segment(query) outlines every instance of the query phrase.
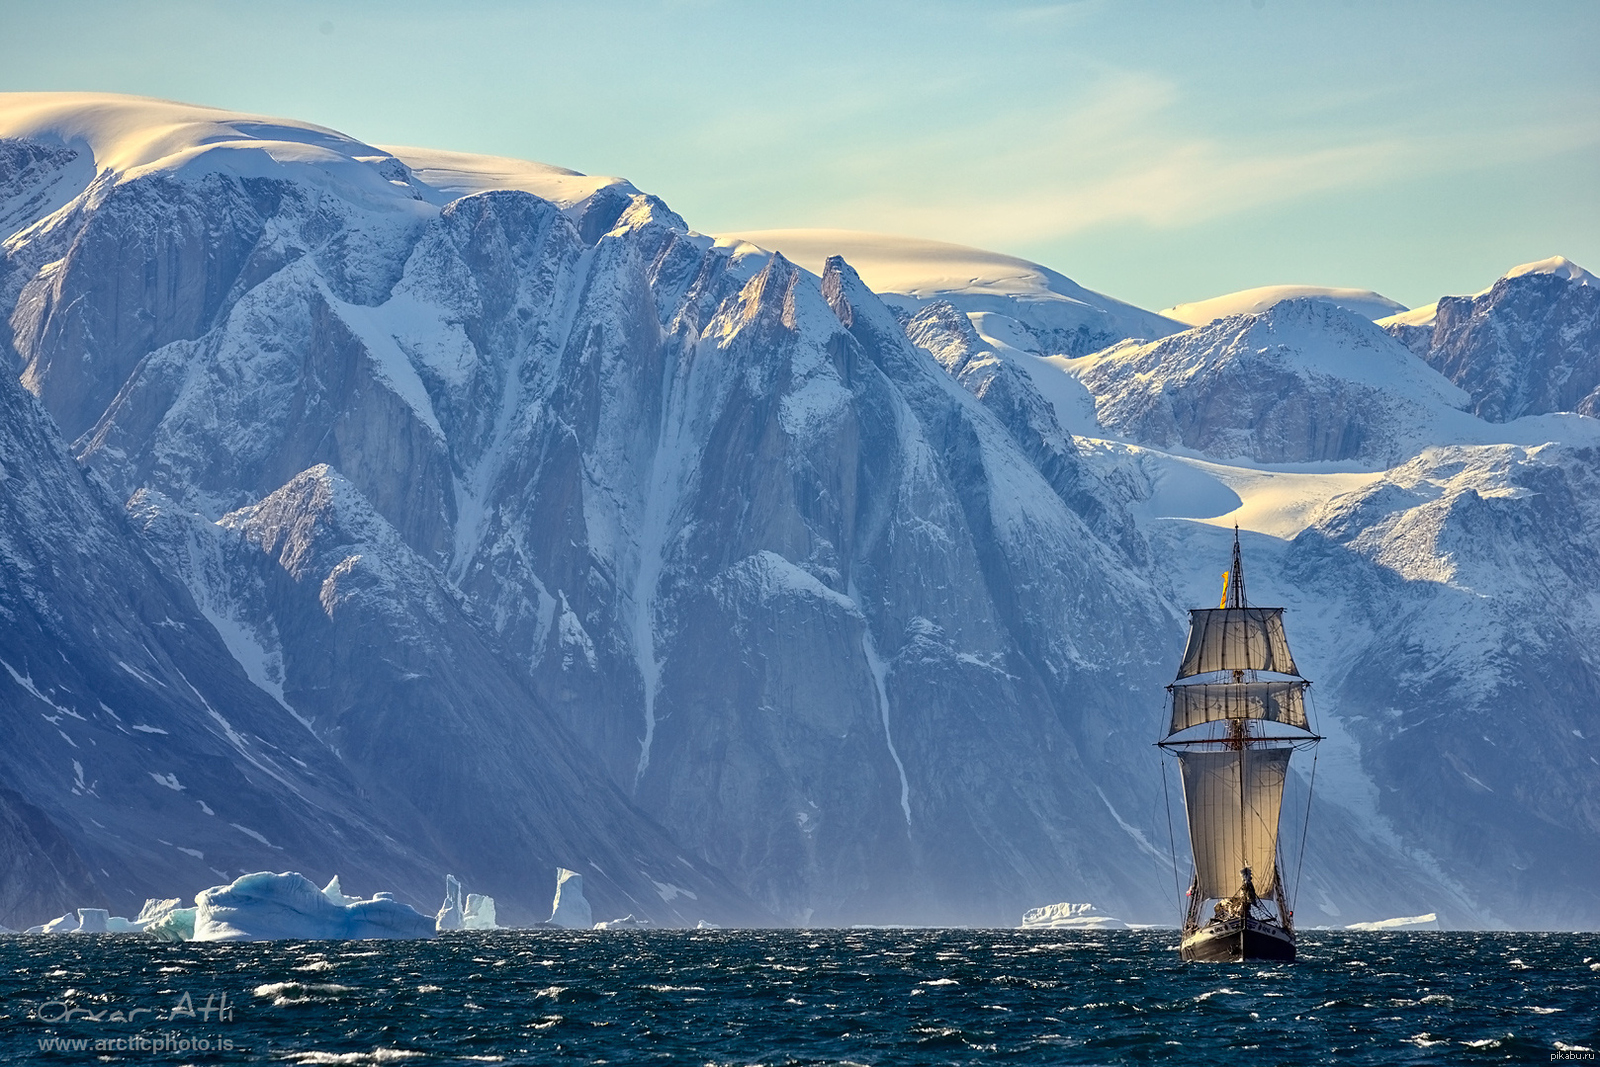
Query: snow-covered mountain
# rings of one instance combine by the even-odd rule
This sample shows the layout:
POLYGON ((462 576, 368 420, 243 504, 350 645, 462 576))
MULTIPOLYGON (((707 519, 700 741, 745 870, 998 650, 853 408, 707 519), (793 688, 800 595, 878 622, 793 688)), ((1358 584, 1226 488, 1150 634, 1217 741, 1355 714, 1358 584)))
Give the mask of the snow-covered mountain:
MULTIPOLYGON (((395 156, 317 128, 121 98, 17 100, 9 132, 39 166, 10 176, 19 200, 48 209, 6 242, 11 337, 23 378, 73 441, 73 452, 127 499, 154 553, 226 632, 241 669, 282 712, 304 720, 368 791, 430 789, 410 804, 415 848, 506 900, 520 895, 499 858, 474 873, 444 845, 470 817, 484 828, 550 823, 572 869, 612 871, 604 852, 577 844, 612 817, 600 788, 569 788, 540 767, 575 759, 654 816, 687 873, 662 874, 642 844, 629 864, 655 881, 660 902, 627 909, 668 918, 697 887, 688 870, 720 871, 778 920, 1009 920, 1044 897, 1142 893, 1147 909, 1160 899, 1148 854, 1127 854, 1109 810, 1149 807, 1145 791, 1091 781, 1094 760, 1144 753, 1113 709, 1130 670, 1148 682, 1176 621, 1113 545, 1102 544, 983 408, 910 344, 891 314, 841 263, 820 279, 772 253, 697 236, 659 202, 612 181, 562 203, 510 188, 455 197, 430 187, 395 156), (1138 606, 1112 626, 1081 630, 1069 610, 1083 604, 1138 606)), ((493 173, 453 160, 452 182, 493 173)))
POLYGON ((1183 303, 1163 310, 1161 315, 1192 326, 1205 325, 1217 319, 1263 312, 1284 300, 1311 299, 1325 301, 1372 320, 1388 317, 1407 310, 1404 305, 1371 290, 1300 285, 1276 285, 1252 288, 1197 301, 1183 303))
POLYGON ((1196 330, 1085 290, 1045 268, 975 250, 853 235, 706 237, 631 183, 515 161, 365 144, 317 126, 133 98, 41 93, 0 98, 0 286, 16 368, 3 462, 31 480, 2 482, 8 611, 56 620, 5 645, 0 712, 30 737, 26 754, 0 765, 1 829, 40 857, 7 873, 0 922, 37 921, 94 891, 183 892, 239 871, 272 868, 379 879, 420 897, 448 868, 522 921, 548 907, 555 864, 579 871, 595 904, 671 922, 1015 922, 1029 906, 1088 899, 1131 919, 1167 920, 1175 909, 1154 736, 1187 605, 1211 599, 1210 560, 1224 560, 1218 516, 1244 515, 1261 587, 1306 610, 1296 647, 1331 693, 1306 907, 1348 920, 1437 911, 1453 923, 1591 923, 1600 913, 1581 847, 1596 831, 1580 751, 1546 760, 1531 740, 1497 771, 1470 745, 1407 775, 1447 700, 1491 736, 1527 678, 1568 665, 1575 688, 1540 695, 1539 730, 1600 731, 1580 703, 1587 541, 1555 532, 1586 509, 1587 418, 1551 415, 1496 427, 1462 410, 1469 397, 1379 328, 1324 301, 1292 301, 1196 330), (1517 845, 1556 880, 1480 883, 1467 846, 1487 811, 1471 780, 1508 797, 1495 826, 1553 826, 1517 845), (1453 546, 1465 537, 1485 558, 1539 535, 1560 582, 1519 574, 1515 612, 1478 603, 1488 569, 1453 546), (221 830, 183 807, 205 767, 259 783, 221 830), (1465 603, 1516 653, 1475 674, 1447 626, 1465 603), (119 732, 88 703, 130 701, 105 678, 139 690, 153 734, 119 732), (221 753, 154 761, 126 750, 160 736, 221 753), (1540 607, 1572 609, 1561 641, 1513 627, 1540 607), (208 871, 159 867, 164 841, 204 854, 208 871), (55 648, 96 665, 70 677, 43 666, 55 648), (100 729, 86 752, 66 721, 57 704, 100 729), (1526 796, 1554 773, 1565 808, 1526 796), (133 628, 117 645, 100 611, 133 628))
MULTIPOLYGON (((1151 343, 1128 342, 1082 359, 1033 361, 1073 377, 1093 402, 1058 389, 1058 415, 1081 433, 1080 452, 1104 479, 1133 487, 1131 512, 1149 540, 1152 567, 1194 590, 1212 585, 1233 522, 1246 529, 1254 595, 1288 606, 1302 666, 1316 680, 1325 748, 1321 791, 1357 815, 1361 827, 1426 867, 1437 899, 1476 900, 1483 920, 1561 927, 1595 906, 1589 886, 1600 880, 1596 724, 1600 611, 1592 594, 1600 553, 1596 516, 1600 421, 1574 414, 1541 414, 1494 423, 1460 410, 1471 398, 1365 319, 1320 302, 1294 300, 1151 343)), ((1593 294, 1583 278, 1523 272, 1477 298, 1481 331, 1461 336, 1457 353, 1466 367, 1502 359, 1504 337, 1551 338, 1528 303, 1532 292, 1560 323, 1593 294), (1510 318, 1528 330, 1494 329, 1510 318)), ((1330 919, 1341 897, 1313 875, 1310 886, 1330 919)), ((1551 358, 1523 349, 1530 364, 1551 366, 1551 358)), ((989 353, 988 359, 1018 361, 1016 353, 989 353)))
POLYGON ((1153 343, 1126 342, 1076 361, 1070 371, 1091 392, 1099 425, 1136 441, 1167 447, 1179 446, 1213 456, 1279 464, 1330 461, 1393 462, 1420 442, 1436 438, 1440 423, 1449 423, 1466 397, 1365 318, 1321 300, 1305 298, 1279 302, 1260 314, 1233 316, 1153 343))
POLYGON ((1469 297, 1444 297, 1418 314, 1397 315, 1379 322, 1396 337, 1471 396, 1470 409, 1486 420, 1504 422, 1532 414, 1573 411, 1593 416, 1600 413, 1600 282, 1590 273, 1560 256, 1514 268, 1488 289, 1469 297))

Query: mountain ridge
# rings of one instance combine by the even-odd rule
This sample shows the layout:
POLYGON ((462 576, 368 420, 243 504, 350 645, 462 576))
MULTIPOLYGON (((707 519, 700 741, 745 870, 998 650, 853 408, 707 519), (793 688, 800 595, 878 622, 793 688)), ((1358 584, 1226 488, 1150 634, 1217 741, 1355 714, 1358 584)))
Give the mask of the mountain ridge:
MULTIPOLYGON (((1306 907, 1355 919, 1436 910, 1457 926, 1600 914, 1582 863, 1556 853, 1597 835, 1579 749, 1487 769, 1494 754, 1412 726, 1440 709, 1427 681, 1469 669, 1444 622, 1495 575, 1482 561, 1449 569, 1461 537, 1511 552, 1524 536, 1550 541, 1558 583, 1521 582, 1517 611, 1474 615, 1507 646, 1467 711, 1486 724, 1534 678, 1571 675, 1572 687, 1538 694, 1540 722, 1593 735, 1580 709, 1590 612, 1579 599, 1596 546, 1562 526, 1583 511, 1589 418, 1550 413, 1494 424, 1459 409, 1471 396, 1372 323, 1313 300, 1188 331, 1141 311, 1111 344, 1088 351, 1121 302, 944 288, 883 299, 840 257, 806 270, 781 253, 696 233, 662 202, 622 181, 420 150, 381 150, 305 124, 267 124, 274 149, 253 144, 241 118, 208 111, 189 125, 219 140, 158 143, 174 167, 87 175, 68 138, 1 141, 0 200, 25 224, 5 239, 0 277, 19 374, 68 434, 27 444, 65 484, 82 461, 105 499, 130 501, 120 539, 160 565, 136 581, 165 588, 262 721, 337 764, 338 789, 391 798, 372 812, 397 834, 393 858, 349 852, 361 872, 421 897, 447 864, 521 920, 539 917, 541 865, 580 868, 599 905, 676 923, 1014 922, 1028 906, 1085 898, 1150 921, 1172 911, 1151 740, 1187 607, 1229 514, 1255 516, 1274 533, 1250 533, 1253 581, 1358 629, 1384 624, 1357 648, 1309 611, 1303 660, 1327 683, 1330 786, 1307 862, 1306 907), (1285 358, 1292 374, 1231 378, 1222 390, 1270 411, 1347 402, 1364 358, 1392 368, 1365 386, 1433 413, 1375 452, 1255 447, 1291 439, 1264 416, 1215 424, 1246 446, 1210 456, 1211 438, 1176 447, 1139 411, 1154 382, 1193 394, 1207 351, 1242 364, 1285 358), (1490 816, 1526 849, 1510 859, 1554 864, 1559 886, 1476 884, 1465 827, 1490 816), (1572 619, 1565 636, 1537 655, 1521 619, 1546 608, 1572 619), (477 818, 514 829, 514 853, 456 828, 477 818), (1542 773, 1560 785, 1564 810, 1525 798, 1542 773), (413 798, 391 794, 396 778, 427 783, 413 798), (1358 665, 1390 660, 1396 671, 1367 679, 1358 665), (1407 760, 1429 768, 1416 785, 1399 775, 1407 760)), ((12 768, 0 782, 60 830, 31 854, 96 839, 73 783, 12 768)), ((34 885, 31 908, 72 891, 64 873, 34 885)), ((271 847, 244 838, 230 862, 271 864, 271 847)), ((11 688, 4 711, 24 722, 33 695, 11 688)), ((306 818, 280 798, 284 832, 306 818)))

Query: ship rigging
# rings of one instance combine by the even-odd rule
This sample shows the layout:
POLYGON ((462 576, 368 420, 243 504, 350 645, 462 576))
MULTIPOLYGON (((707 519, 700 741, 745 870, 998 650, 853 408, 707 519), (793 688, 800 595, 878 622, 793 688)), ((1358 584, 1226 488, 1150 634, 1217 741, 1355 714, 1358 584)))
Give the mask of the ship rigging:
POLYGON ((1158 745, 1178 760, 1194 865, 1179 952, 1186 961, 1294 960, 1296 948, 1292 909, 1283 874, 1278 838, 1284 788, 1291 754, 1323 740, 1308 724, 1306 694, 1311 683, 1299 674, 1283 627, 1283 608, 1250 606, 1247 597, 1238 531, 1235 527, 1232 561, 1219 607, 1191 609, 1188 641, 1174 682, 1168 686, 1170 715, 1167 732, 1158 745))

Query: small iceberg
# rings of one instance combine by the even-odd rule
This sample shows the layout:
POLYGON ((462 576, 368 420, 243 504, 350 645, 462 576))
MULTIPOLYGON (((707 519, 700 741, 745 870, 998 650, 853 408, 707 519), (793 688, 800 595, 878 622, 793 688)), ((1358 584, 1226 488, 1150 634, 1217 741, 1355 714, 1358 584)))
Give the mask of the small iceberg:
POLYGON ((458 930, 493 930, 500 929, 496 921, 495 903, 493 897, 477 894, 463 894, 461 883, 454 875, 446 874, 445 899, 436 916, 435 923, 437 931, 458 930))
POLYGON ((99 907, 81 907, 76 914, 69 912, 40 926, 31 926, 21 933, 34 934, 149 934, 165 941, 187 941, 194 935, 195 909, 181 909, 178 897, 169 900, 149 899, 137 918, 124 918, 99 907))
POLYGON ((594 924, 593 929, 600 930, 644 929, 652 926, 651 922, 647 919, 636 918, 634 915, 630 914, 622 918, 599 922, 594 924))
POLYGON ((24 933, 28 935, 37 935, 75 933, 82 932, 80 915, 73 912, 69 912, 46 923, 27 928, 24 933))
POLYGON ((465 909, 463 915, 463 930, 495 930, 500 929, 497 923, 495 900, 491 896, 469 893, 466 897, 465 909))
POLYGON ((261 872, 242 876, 227 886, 214 887, 197 894, 192 939, 196 941, 416 939, 433 937, 435 921, 385 893, 341 906, 301 874, 261 872))
POLYGON ((588 929, 595 928, 590 905, 584 897, 582 877, 579 873, 565 868, 557 868, 557 882, 550 924, 572 929, 588 929))
POLYGON ((1128 925, 1120 919, 1099 912, 1094 905, 1087 903, 1060 903, 1031 909, 1024 913, 1020 929, 1084 929, 1093 930, 1116 929, 1129 929, 1128 925))
POLYGON ((1423 915, 1407 917, 1399 917, 1367 922, 1360 922, 1348 925, 1345 929, 1354 931, 1437 930, 1442 929, 1434 912, 1423 915))

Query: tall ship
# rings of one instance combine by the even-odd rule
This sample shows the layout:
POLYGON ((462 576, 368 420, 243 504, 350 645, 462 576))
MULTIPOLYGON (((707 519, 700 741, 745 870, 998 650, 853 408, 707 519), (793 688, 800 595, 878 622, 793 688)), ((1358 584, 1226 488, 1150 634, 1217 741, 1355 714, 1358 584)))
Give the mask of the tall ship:
POLYGON ((1282 608, 1251 606, 1247 600, 1238 531, 1236 527, 1231 568, 1224 576, 1224 593, 1219 607, 1191 609, 1188 641, 1170 693, 1170 724, 1159 745, 1179 762, 1194 866, 1180 948, 1183 960, 1234 962, 1248 960, 1293 961, 1297 952, 1292 912, 1285 888, 1278 829, 1291 753, 1322 740, 1308 725, 1305 695, 1310 682, 1299 674, 1285 635, 1282 608))

